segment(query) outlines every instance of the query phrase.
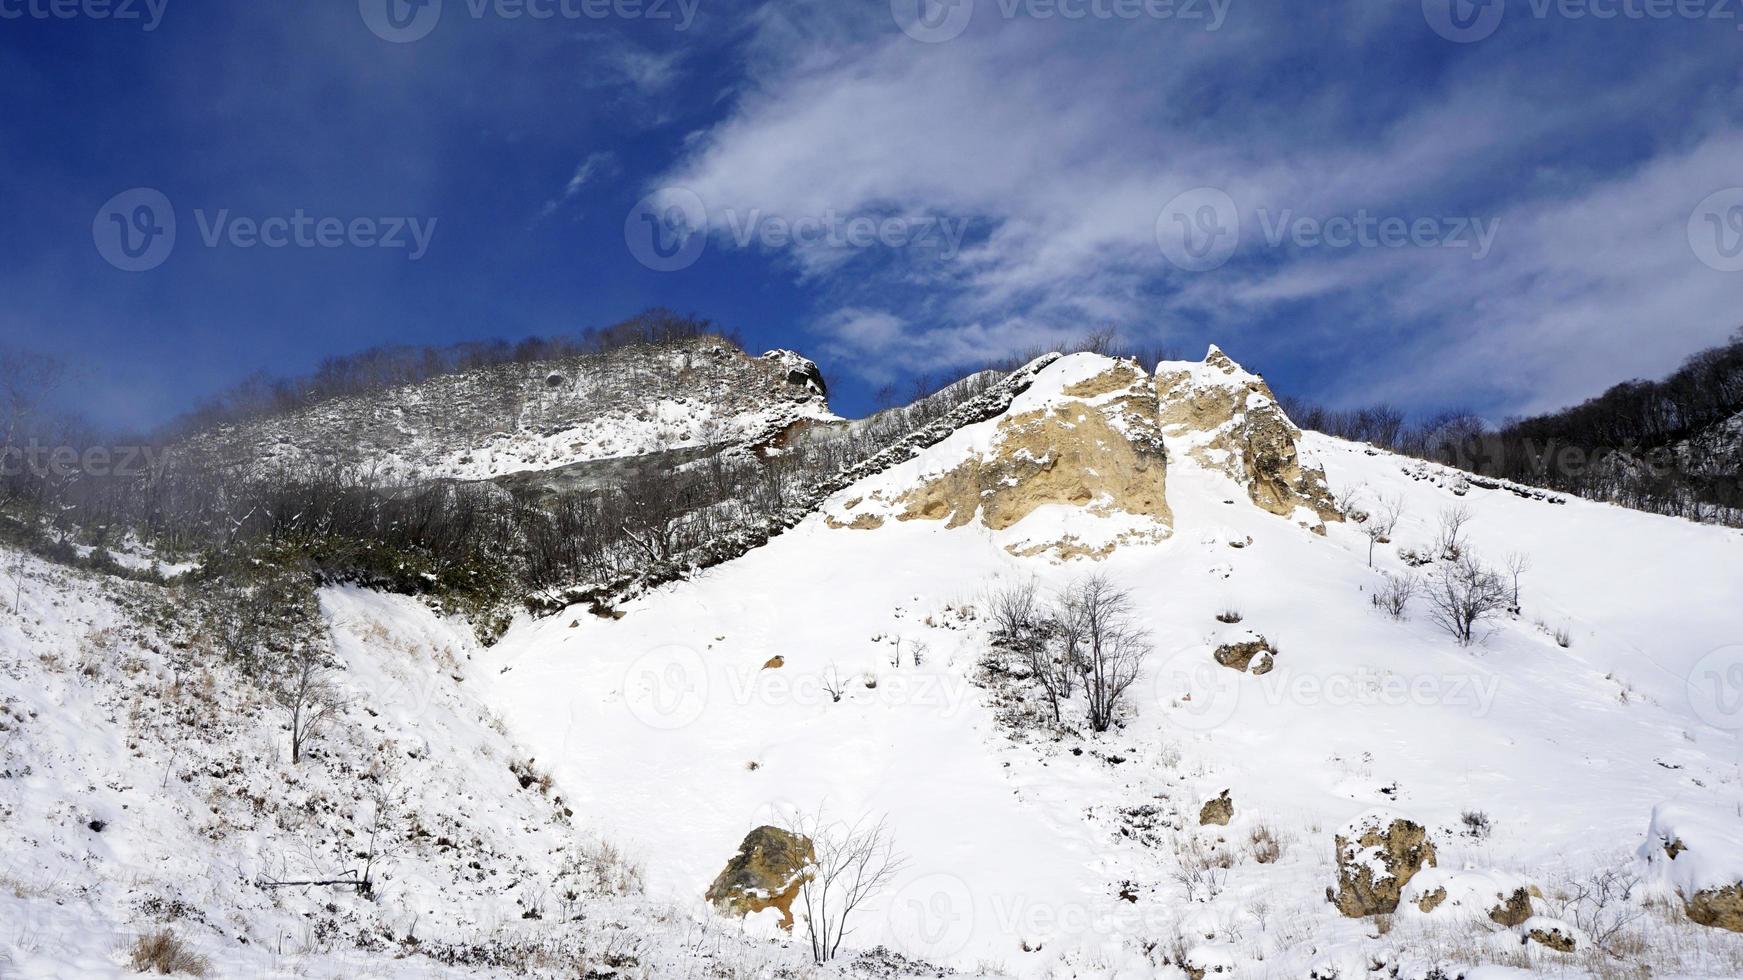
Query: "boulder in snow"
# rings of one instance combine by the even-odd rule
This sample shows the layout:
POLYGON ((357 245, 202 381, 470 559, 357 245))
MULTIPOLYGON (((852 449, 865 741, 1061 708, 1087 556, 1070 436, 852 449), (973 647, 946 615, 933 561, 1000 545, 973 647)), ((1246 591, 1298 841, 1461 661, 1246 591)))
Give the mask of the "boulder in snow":
POLYGON ((738 851, 709 888, 705 896, 721 913, 742 917, 773 908, 781 914, 780 927, 790 932, 794 924, 791 906, 811 872, 815 859, 813 844, 808 838, 771 826, 762 826, 747 835, 738 851))
POLYGON ((1338 870, 1336 887, 1327 889, 1327 898, 1345 915, 1353 918, 1392 913, 1398 909, 1403 890, 1420 870, 1436 864, 1435 848, 1424 826, 1390 810, 1376 809, 1363 814, 1345 826, 1335 837, 1335 856, 1338 870))
POLYGON ((1662 804, 1654 808, 1647 838, 1637 852, 1648 868, 1648 877, 1664 891, 1674 893, 1691 921, 1707 926, 1743 933, 1743 855, 1735 845, 1736 829, 1709 815, 1674 804, 1662 804))

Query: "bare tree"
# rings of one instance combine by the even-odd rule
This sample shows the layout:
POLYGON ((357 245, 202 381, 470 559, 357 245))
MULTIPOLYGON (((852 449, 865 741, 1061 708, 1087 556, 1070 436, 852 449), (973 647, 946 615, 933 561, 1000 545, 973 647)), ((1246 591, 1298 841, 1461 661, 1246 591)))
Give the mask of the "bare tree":
POLYGON ((1362 532, 1369 540, 1368 560, 1371 569, 1374 564, 1373 556, 1376 545, 1390 541, 1403 514, 1404 505, 1402 496, 1394 496, 1390 498, 1382 497, 1378 499, 1374 509, 1362 525, 1362 532))
POLYGON ((1467 546, 1467 534, 1468 526, 1475 517, 1467 506, 1460 505, 1448 508, 1442 512, 1435 548, 1437 557, 1457 562, 1463 556, 1467 546))
POLYGON ((1513 611, 1517 611, 1521 608, 1520 591, 1520 579, 1532 566, 1530 556, 1522 552, 1510 552, 1507 557, 1506 566, 1511 578, 1511 603, 1513 611))
POLYGON ((843 940, 852 932, 851 919, 869 897, 884 889, 907 862, 895 852, 885 818, 869 824, 863 819, 851 825, 825 822, 821 811, 813 816, 796 815, 787 830, 811 842, 815 861, 802 881, 800 894, 814 961, 824 964, 836 956, 843 940))
POLYGON ((290 668, 275 686, 274 693, 280 703, 290 714, 291 760, 293 765, 299 765, 304 747, 322 731, 343 704, 333 683, 324 652, 312 644, 301 644, 293 651, 290 668))
POLYGON ((1088 721, 1094 731, 1105 732, 1111 726, 1122 698, 1136 680, 1151 649, 1147 634, 1132 622, 1132 605, 1130 593, 1116 587, 1105 576, 1095 575, 1069 590, 1063 600, 1064 613, 1060 619, 1076 621, 1082 628, 1079 655, 1088 707, 1088 721))
POLYGON ((1431 577, 1425 591, 1432 619, 1466 647, 1475 641, 1478 626, 1499 611, 1507 608, 1508 589, 1500 576, 1469 555, 1465 555, 1431 577))

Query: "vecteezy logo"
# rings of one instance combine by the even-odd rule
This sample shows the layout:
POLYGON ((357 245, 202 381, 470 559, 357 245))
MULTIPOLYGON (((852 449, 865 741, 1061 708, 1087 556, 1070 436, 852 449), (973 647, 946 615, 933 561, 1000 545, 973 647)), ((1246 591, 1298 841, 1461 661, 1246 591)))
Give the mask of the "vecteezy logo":
POLYGON ((427 37, 435 28, 441 17, 443 0, 359 0, 359 10, 365 23, 373 33, 384 40, 394 43, 411 43, 427 37))
POLYGON ((974 0, 891 0, 891 11, 896 24, 910 37, 924 43, 939 43, 951 40, 961 35, 969 25, 974 9, 974 0))
POLYGON ((1202 732, 1219 727, 1230 719, 1236 711, 1240 695, 1240 681, 1245 675, 1216 664, 1208 651, 1195 646, 1173 657, 1159 669, 1155 676, 1154 700, 1170 709, 1167 715, 1169 722, 1187 731, 1202 732))
POLYGON ((1743 187, 1734 187, 1712 194, 1695 209, 1688 223, 1688 238, 1697 257, 1706 265, 1720 272, 1743 272, 1743 187))
POLYGON ((1220 189, 1206 187, 1186 192, 1176 197, 1165 206, 1156 223, 1156 239, 1165 257, 1176 266, 1186 271, 1199 272, 1214 270, 1227 263, 1238 248, 1241 236, 1239 211, 1233 199, 1220 189))
POLYGON ((1695 666, 1687 679, 1687 691, 1691 707, 1699 719, 1716 728, 1734 731, 1743 730, 1743 644, 1718 649, 1706 655, 1695 666))
POLYGON ((701 198, 693 192, 682 188, 663 188, 643 198, 632 210, 625 222, 625 240, 633 256, 646 267, 658 272, 673 272, 688 268, 700 258, 707 244, 708 228, 708 212, 701 198))
POLYGON ((940 961, 949 959, 962 951, 973 937, 975 915, 973 895, 963 880, 952 874, 934 873, 915 878, 902 886, 892 897, 888 910, 889 931, 899 947, 909 955, 940 961))
POLYGON ((685 646, 671 645, 655 649, 640 656, 630 666, 624 678, 624 698, 630 713, 649 727, 667 731, 683 728, 694 722, 702 715, 708 700, 709 680, 705 664, 697 652, 685 646))
POLYGON ((161 192, 148 188, 138 188, 115 195, 99 209, 92 226, 93 240, 101 256, 116 268, 130 272, 148 271, 162 265, 173 251, 176 238, 176 222, 174 210, 168 198, 161 192))
POLYGON ((1505 15, 1506 0, 1422 0, 1423 13, 1428 24, 1442 38, 1457 43, 1475 43, 1486 39, 1494 34, 1499 27, 1505 15))

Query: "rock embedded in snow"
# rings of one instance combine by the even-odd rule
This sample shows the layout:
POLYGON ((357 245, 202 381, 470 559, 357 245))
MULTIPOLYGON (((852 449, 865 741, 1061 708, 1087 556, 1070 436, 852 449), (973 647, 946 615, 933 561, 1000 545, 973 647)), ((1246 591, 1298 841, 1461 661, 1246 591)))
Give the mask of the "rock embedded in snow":
POLYGON ((1363 814, 1350 822, 1335 836, 1335 857, 1337 865, 1337 886, 1327 889, 1327 897, 1345 915, 1353 918, 1392 913, 1398 909, 1403 890, 1420 870, 1436 865, 1436 850, 1425 828, 1418 823, 1387 809, 1376 809, 1363 814))
POLYGON ((1540 916, 1529 919, 1521 925, 1521 933, 1525 939, 1560 953, 1572 953, 1578 948, 1578 934, 1574 928, 1561 920, 1540 916))
POLYGON ((1735 825, 1728 826, 1710 816, 1676 804, 1662 804, 1654 808, 1647 839, 1637 852, 1648 868, 1648 878, 1680 900, 1689 919, 1701 925, 1743 933, 1743 854, 1738 851, 1735 825))
POLYGON ((1246 371, 1213 345, 1202 363, 1165 362, 1158 366, 1156 378, 1162 431, 1171 443, 1179 442, 1193 459, 1210 468, 1220 470, 1245 488, 1252 502, 1269 512, 1294 519, 1323 535, 1326 524, 1344 520, 1333 501, 1322 467, 1301 455, 1301 432, 1285 414, 1264 379, 1246 371))
POLYGON ((1234 814, 1234 807, 1229 791, 1224 789, 1219 796, 1206 802, 1201 809, 1200 818, 1200 826, 1212 825, 1226 826, 1231 822, 1234 814))
POLYGON ((1403 909, 1441 916, 1461 914, 1471 918, 1485 917, 1495 923, 1509 928, 1519 926, 1533 915, 1531 887, 1523 877, 1505 872, 1424 868, 1414 876, 1401 895, 1403 909))
POLYGON ((1277 652, 1265 637, 1249 630, 1242 630, 1239 636, 1219 646, 1213 655, 1218 664, 1239 672, 1249 672, 1256 676, 1267 674, 1274 670, 1277 652))
POLYGON ((773 826, 762 826, 748 833, 738 851, 710 886, 705 897, 721 913, 741 918, 773 908, 781 914, 780 928, 790 932, 795 922, 791 907, 808 877, 815 858, 813 843, 807 838, 773 826))

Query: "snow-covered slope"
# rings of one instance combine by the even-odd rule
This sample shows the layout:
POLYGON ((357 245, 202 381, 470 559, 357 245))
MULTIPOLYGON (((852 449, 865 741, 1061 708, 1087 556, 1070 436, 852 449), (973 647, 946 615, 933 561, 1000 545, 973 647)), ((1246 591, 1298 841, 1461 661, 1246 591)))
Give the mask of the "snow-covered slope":
POLYGON ((209 640, 172 629, 167 605, 191 602, 180 589, 123 583, 0 553, 20 584, 0 619, 0 977, 80 980, 136 975, 127 962, 139 936, 166 929, 206 966, 209 978, 571 976, 591 967, 593 976, 769 975, 794 957, 753 947, 711 917, 639 898, 634 873, 541 775, 544 764, 525 755, 471 691, 479 651, 468 625, 438 616, 415 600, 350 589, 327 589, 320 598, 339 664, 331 680, 343 705, 297 766, 289 762, 286 712, 265 691, 206 649, 209 640), (356 880, 368 874, 370 888, 294 882, 356 880))
MULTIPOLYGON (((900 519, 900 499, 999 439, 999 420, 964 430, 911 462, 841 492, 793 530, 740 559, 626 602, 615 620, 580 610, 518 626, 482 657, 481 695, 550 771, 576 812, 644 862, 651 894, 674 901, 698 900, 749 830, 801 811, 848 821, 885 815, 906 867, 856 918, 850 946, 886 944, 909 955, 990 976, 1156 976, 1182 970, 1283 977, 1445 976, 1594 971, 1610 961, 1589 935, 1623 907, 1641 909, 1615 936, 1635 937, 1626 960, 1668 975, 1734 976, 1743 971, 1740 937, 1689 923, 1670 891, 1676 884, 1637 856, 1660 805, 1693 814, 1709 850, 1736 849, 1743 794, 1738 718, 1699 685, 1732 678, 1743 655, 1743 534, 1576 500, 1560 504, 1472 486, 1455 473, 1309 433, 1291 450, 1356 509, 1398 499, 1403 516, 1369 568, 1369 540, 1356 522, 1328 522, 1322 535, 1256 505, 1242 471, 1193 451, 1193 432, 1164 433, 1170 535, 1124 542, 1094 560, 1013 554, 1011 534, 1057 531, 1054 513, 1042 507, 1003 529, 979 520, 900 519), (1034 687, 988 667, 987 592, 1033 576, 1051 590, 1098 571, 1130 590, 1155 647, 1117 727, 1105 735, 1033 724, 1034 687), (1529 881, 1537 932, 1579 934, 1574 954, 1559 953, 1455 900, 1428 914, 1409 904, 1384 923, 1343 918, 1329 902, 1334 832, 1380 806, 1426 826, 1455 893, 1476 894, 1493 882, 1529 881), (1497 617, 1480 645, 1462 648, 1432 622, 1420 597, 1395 621, 1369 602, 1386 577, 1411 573, 1406 555, 1431 552, 1442 512, 1462 505, 1472 513, 1466 549, 1499 568, 1514 551, 1531 559, 1519 578, 1521 613, 1497 617), (1275 669, 1260 677, 1218 666, 1211 654, 1251 630, 1276 648, 1275 669), (1626 901, 1580 899, 1604 870, 1647 877, 1626 901), (1233 822, 1200 827, 1201 806, 1228 791, 1233 822), (853 501, 885 500, 891 519, 853 525, 853 501)), ((1120 366, 1077 357, 1051 366, 1004 418, 1086 400, 1065 390, 1120 366)), ((1119 529, 1131 515, 1114 506, 1070 521, 1119 529)))
POLYGON ((755 358, 715 338, 701 338, 550 361, 498 365, 364 395, 336 398, 303 410, 213 429, 189 440, 188 449, 211 453, 229 465, 257 468, 306 464, 360 466, 384 475, 407 478, 475 480, 558 468, 577 463, 695 447, 769 439, 800 420, 833 420, 817 365, 790 351, 775 351, 755 358))

